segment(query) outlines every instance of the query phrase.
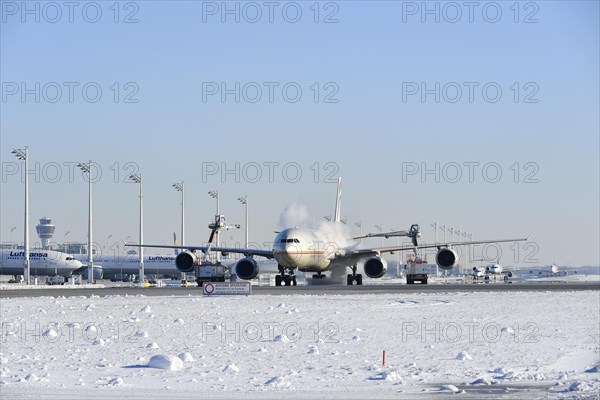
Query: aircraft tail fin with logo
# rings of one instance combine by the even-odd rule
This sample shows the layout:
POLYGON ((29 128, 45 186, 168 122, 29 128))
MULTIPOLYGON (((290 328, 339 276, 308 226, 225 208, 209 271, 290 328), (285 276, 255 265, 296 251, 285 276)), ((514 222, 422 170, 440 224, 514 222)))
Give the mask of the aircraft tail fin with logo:
MULTIPOLYGON (((178 242, 176 237, 176 233, 174 231, 173 233, 173 244, 174 246, 178 246, 178 242)), ((174 249, 174 254, 177 255, 178 255, 178 249, 174 249)))

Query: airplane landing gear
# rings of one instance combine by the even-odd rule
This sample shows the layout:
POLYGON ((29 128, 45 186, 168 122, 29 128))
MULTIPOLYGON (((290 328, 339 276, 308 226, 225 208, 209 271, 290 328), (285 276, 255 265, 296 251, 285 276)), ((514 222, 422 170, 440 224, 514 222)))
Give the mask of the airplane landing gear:
POLYGON ((347 285, 354 285, 354 282, 356 282, 356 285, 362 285, 362 274, 357 274, 357 267, 358 266, 354 265, 350 268, 352 268, 352 274, 348 274, 347 277, 347 285))
POLYGON ((279 269, 280 274, 275 276, 275 286, 282 286, 282 282, 286 286, 297 286, 297 280, 295 275, 294 275, 292 270, 288 268, 284 268, 283 266, 279 265, 278 269, 279 269))

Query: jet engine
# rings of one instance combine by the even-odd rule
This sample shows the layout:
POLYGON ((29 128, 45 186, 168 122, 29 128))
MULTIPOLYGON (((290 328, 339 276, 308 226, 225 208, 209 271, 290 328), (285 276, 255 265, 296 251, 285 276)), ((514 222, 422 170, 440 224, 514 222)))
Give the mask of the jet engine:
POLYGON ((257 262, 253 258, 249 257, 246 257, 239 260, 236 264, 235 270, 238 277, 242 279, 248 280, 253 279, 257 276, 259 271, 257 262))
POLYGON ((386 274, 387 268, 387 262, 383 259, 378 256, 376 256, 367 260, 364 264, 364 271, 366 275, 370 278, 380 278, 386 274))
POLYGON ((197 255, 193 252, 187 250, 181 252, 176 256, 175 263, 178 270, 183 273, 188 273, 193 272, 196 266, 200 265, 200 261, 197 255))
POLYGON ((449 248, 443 248, 438 251, 436 258, 436 263, 440 268, 445 269, 452 269, 457 263, 459 258, 457 254, 453 249, 449 248))

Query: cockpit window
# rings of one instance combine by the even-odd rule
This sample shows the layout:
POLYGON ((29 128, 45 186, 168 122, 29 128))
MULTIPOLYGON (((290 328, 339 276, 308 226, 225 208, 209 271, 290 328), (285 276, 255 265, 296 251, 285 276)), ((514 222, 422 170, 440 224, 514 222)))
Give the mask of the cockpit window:
POLYGON ((281 238, 280 243, 300 243, 298 239, 294 238, 288 238, 286 239, 282 239, 281 238))
POLYGON ((294 239, 294 243, 300 243, 298 239, 294 239))

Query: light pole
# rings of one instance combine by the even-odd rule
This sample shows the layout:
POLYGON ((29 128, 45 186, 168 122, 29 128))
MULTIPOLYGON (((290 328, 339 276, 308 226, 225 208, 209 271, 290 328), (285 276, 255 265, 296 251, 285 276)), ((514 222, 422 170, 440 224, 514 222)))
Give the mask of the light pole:
MULTIPOLYGON (((468 248, 468 256, 469 260, 471 259, 473 255, 472 252, 472 245, 469 245, 468 248)), ((469 236, 469 241, 472 241, 473 239, 473 234, 471 233, 469 233, 468 238, 469 236)))
MULTIPOLYGON (((396 253, 397 271, 397 278, 401 277, 400 276, 400 253, 398 250, 396 253)), ((400 244, 400 236, 397 236, 397 245, 399 248, 400 244)), ((396 231, 399 229, 397 228, 391 228, 392 231, 396 231)))
MULTIPOLYGON (((375 225, 375 226, 382 234, 383 230, 383 225, 375 225)), ((381 238, 381 247, 383 247, 383 235, 381 238)))
MULTIPOLYGON (((139 242, 141 246, 143 243, 143 202, 142 179, 142 174, 131 174, 130 177, 131 180, 139 185, 139 197, 140 201, 139 210, 139 242)), ((144 265, 144 247, 139 247, 139 273, 140 287, 144 287, 145 276, 144 265)))
MULTIPOLYGON (((216 247, 219 247, 220 243, 220 231, 219 233, 220 227, 219 205, 219 195, 218 191, 214 190, 215 191, 209 191, 208 194, 212 197, 216 199, 216 210, 215 221, 216 247)), ((216 258, 217 264, 220 260, 220 254, 218 251, 216 254, 216 258)))
POLYGON ((184 215, 184 181, 180 182, 182 183, 175 183, 171 186, 174 188, 178 191, 181 192, 181 235, 180 242, 181 246, 184 246, 184 239, 185 229, 184 220, 185 222, 184 215))
POLYGON ((242 196, 244 197, 239 197, 238 200, 239 201, 245 206, 245 248, 248 248, 249 242, 248 237, 248 202, 247 195, 242 196))
MULTIPOLYGON (((466 252, 467 252, 465 260, 465 266, 464 271, 465 273, 468 272, 469 264, 469 250, 468 252, 469 246, 466 246, 466 252)), ((463 231, 462 233, 465 241, 467 241, 468 235, 466 231, 463 231)))
POLYGON ((87 176, 88 180, 88 196, 89 200, 88 205, 88 244, 87 248, 88 256, 88 284, 93 284, 94 282, 93 258, 92 239, 92 189, 91 166, 91 160, 87 163, 79 163, 78 166, 87 176))
MULTIPOLYGON (((355 221, 355 227, 356 225, 359 229, 359 236, 362 236, 362 225, 361 221, 357 221, 356 223, 355 221)), ((361 238, 359 243, 362 243, 362 238, 361 238)))
POLYGON ((29 284, 30 276, 30 265, 29 242, 29 212, 28 208, 29 204, 28 197, 28 148, 26 145, 24 149, 14 149, 12 152, 16 157, 24 162, 24 181, 25 185, 24 224, 24 276, 26 284, 29 284))
POLYGON ((218 191, 214 190, 216 191, 209 191, 208 194, 212 197, 216 199, 216 215, 219 215, 219 195, 218 191))
POLYGON ((446 226, 445 224, 441 226, 440 227, 440 228, 443 232, 443 241, 445 245, 446 241, 446 226))
POLYGON ((438 223, 436 222, 432 223, 431 225, 434 229, 434 234, 435 242, 437 245, 438 240, 437 239, 437 233, 438 223))

